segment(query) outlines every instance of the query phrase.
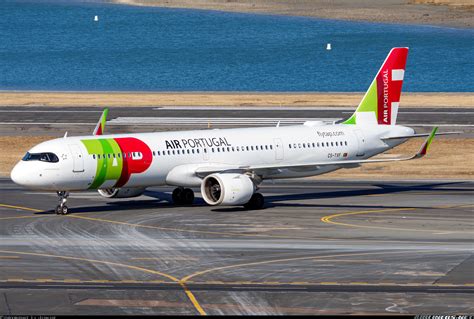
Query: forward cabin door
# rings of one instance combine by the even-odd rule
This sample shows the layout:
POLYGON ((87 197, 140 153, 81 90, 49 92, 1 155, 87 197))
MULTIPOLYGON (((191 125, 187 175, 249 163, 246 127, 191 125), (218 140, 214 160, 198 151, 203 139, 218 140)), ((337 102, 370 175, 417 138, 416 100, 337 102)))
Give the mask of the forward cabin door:
POLYGON ((68 146, 71 152, 73 161, 73 172, 84 172, 84 161, 82 152, 80 147, 76 144, 69 144, 68 146))
POLYGON ((284 158, 284 153, 283 146, 281 138, 274 138, 275 160, 283 160, 284 158))
POLYGON ((362 131, 358 129, 354 130, 357 139, 358 147, 357 156, 361 156, 365 155, 365 138, 362 131))

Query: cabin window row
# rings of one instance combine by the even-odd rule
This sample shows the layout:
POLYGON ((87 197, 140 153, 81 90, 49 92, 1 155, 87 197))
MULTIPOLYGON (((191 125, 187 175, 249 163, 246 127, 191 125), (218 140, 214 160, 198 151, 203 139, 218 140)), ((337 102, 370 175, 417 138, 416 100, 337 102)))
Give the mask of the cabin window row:
POLYGON ((143 156, 141 152, 130 152, 126 153, 118 153, 98 154, 92 154, 93 158, 94 159, 105 159, 122 158, 126 159, 127 158, 137 159, 141 159, 143 156))
POLYGON ((323 147, 346 146, 348 145, 347 141, 338 141, 334 142, 326 142, 298 143, 290 143, 289 146, 290 149, 303 148, 310 148, 323 147))
POLYGON ((273 150, 273 145, 257 145, 255 146, 232 146, 222 147, 198 149, 179 149, 173 150, 153 151, 153 156, 174 155, 194 154, 198 154, 201 152, 208 153, 239 152, 250 151, 269 150, 273 150))

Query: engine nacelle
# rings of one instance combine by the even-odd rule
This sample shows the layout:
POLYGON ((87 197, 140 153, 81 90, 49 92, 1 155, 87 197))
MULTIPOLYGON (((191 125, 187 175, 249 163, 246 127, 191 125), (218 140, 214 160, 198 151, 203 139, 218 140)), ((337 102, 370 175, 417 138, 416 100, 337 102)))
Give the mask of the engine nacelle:
POLYGON ((108 198, 128 198, 135 197, 139 196, 143 194, 145 190, 145 188, 108 188, 106 189, 98 189, 98 193, 102 196, 108 198))
POLYGON ((248 202, 254 193, 255 191, 255 186, 251 179, 247 175, 234 173, 218 173, 209 175, 203 179, 201 186, 201 191, 203 198, 208 205, 242 205, 248 202))

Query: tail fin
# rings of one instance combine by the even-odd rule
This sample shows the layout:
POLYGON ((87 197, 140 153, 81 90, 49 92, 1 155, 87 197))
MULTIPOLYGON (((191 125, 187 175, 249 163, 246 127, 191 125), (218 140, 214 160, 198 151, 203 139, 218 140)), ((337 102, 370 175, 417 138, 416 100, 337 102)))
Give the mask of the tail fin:
POLYGON ((382 125, 395 125, 398 111, 408 52, 408 48, 392 48, 366 93, 355 112, 350 118, 343 122, 343 124, 361 124, 366 123, 382 125))
POLYGON ((92 134, 93 135, 103 135, 105 127, 107 114, 108 114, 108 108, 105 108, 92 134))

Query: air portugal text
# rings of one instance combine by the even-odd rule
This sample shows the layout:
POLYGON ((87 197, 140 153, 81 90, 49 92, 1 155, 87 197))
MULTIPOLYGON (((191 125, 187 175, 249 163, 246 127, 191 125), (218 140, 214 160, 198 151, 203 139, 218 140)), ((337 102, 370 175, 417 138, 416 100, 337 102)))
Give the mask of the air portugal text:
POLYGON ((190 148, 190 149, 194 148, 215 147, 228 146, 232 146, 225 137, 214 137, 212 138, 196 138, 192 139, 170 140, 165 140, 166 145, 166 149, 185 149, 190 148))

